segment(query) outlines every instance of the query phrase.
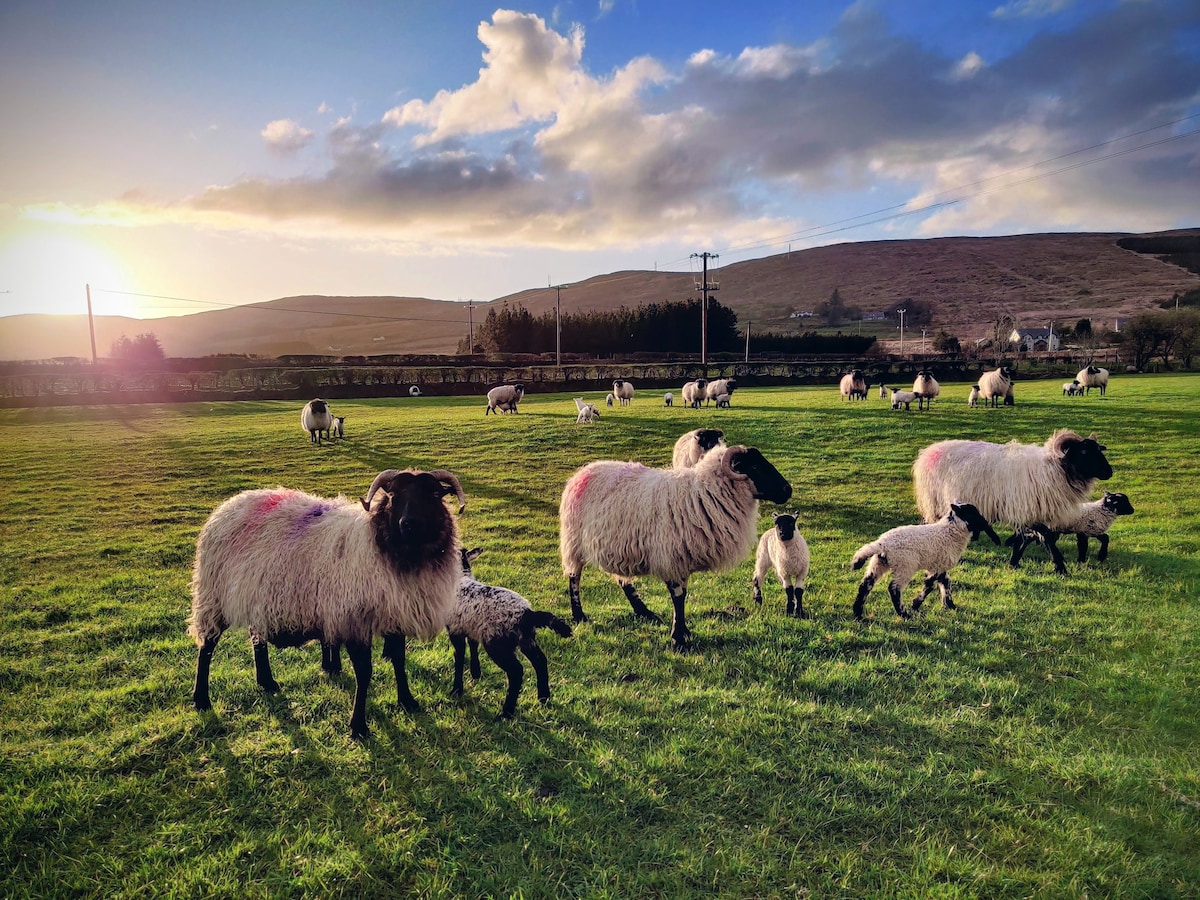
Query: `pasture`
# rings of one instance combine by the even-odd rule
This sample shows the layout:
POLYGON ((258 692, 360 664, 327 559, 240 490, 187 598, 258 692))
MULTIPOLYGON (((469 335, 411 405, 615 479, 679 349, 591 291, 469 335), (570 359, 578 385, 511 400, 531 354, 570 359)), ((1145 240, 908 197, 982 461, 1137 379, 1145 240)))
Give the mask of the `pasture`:
MULTIPOLYGON (((0 896, 316 896, 861 897, 1194 896, 1200 872, 1200 410, 1200 377, 1114 377, 1106 397, 1062 398, 1061 379, 1017 383, 1015 408, 968 409, 966 384, 945 384, 932 412, 893 412, 872 387, 867 402, 841 402, 836 386, 738 390, 729 409, 663 408, 661 392, 639 390, 630 407, 603 407, 597 423, 577 426, 570 395, 527 395, 517 415, 484 416, 484 398, 411 398, 334 402, 347 437, 317 448, 299 428, 299 403, 265 402, 0 410, 6 442, 0 508, 0 838, 0 896), (358 497, 384 467, 448 468, 460 477, 469 503, 459 522, 464 545, 485 548, 474 573, 570 618, 557 547, 557 499, 571 471, 598 457, 667 465, 676 436, 699 425, 721 427, 731 442, 757 446, 794 485, 790 504, 813 557, 804 620, 785 618, 783 588, 771 577, 761 609, 752 602, 753 557, 729 573, 692 577, 687 606, 695 646, 685 655, 667 650, 667 627, 636 620, 616 583, 589 567, 581 585, 588 621, 568 640, 543 632, 554 700, 537 705, 530 666, 515 720, 497 721, 505 677, 489 659, 461 702, 449 699, 453 663, 448 639, 409 643, 409 679, 422 713, 396 711, 391 666, 377 664, 367 713, 374 737, 361 746, 348 737, 353 675, 324 676, 317 645, 271 652, 280 694, 258 692, 246 633, 230 630, 213 658, 212 713, 198 714, 189 703, 196 651, 185 632, 194 539, 212 508, 238 490, 279 485, 358 497), (1061 541, 1071 574, 1059 579, 1039 548, 1014 573, 1004 547, 975 542, 952 572, 957 612, 930 600, 922 617, 900 622, 880 585, 857 624, 850 613, 860 575, 848 567, 855 550, 887 528, 916 520, 909 469, 919 448, 948 436, 1041 443, 1057 427, 1098 433, 1116 473, 1103 487, 1127 493, 1137 512, 1114 523, 1108 561, 1076 564, 1073 540, 1061 541)), ((669 619, 665 586, 641 579, 646 605, 669 619)), ((776 507, 762 504, 760 533, 776 507)))

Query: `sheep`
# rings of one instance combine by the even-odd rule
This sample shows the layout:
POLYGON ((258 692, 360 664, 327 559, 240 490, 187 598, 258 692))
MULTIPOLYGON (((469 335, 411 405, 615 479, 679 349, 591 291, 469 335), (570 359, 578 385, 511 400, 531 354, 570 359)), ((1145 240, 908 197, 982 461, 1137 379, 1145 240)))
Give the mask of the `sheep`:
POLYGON ((879 388, 879 399, 887 399, 890 390, 886 384, 880 383, 879 388))
POLYGON ((664 580, 674 605, 670 639, 675 650, 685 650, 692 636, 684 618, 688 578, 697 571, 724 571, 744 560, 754 546, 759 499, 784 504, 792 494, 791 484, 754 448, 731 446, 713 448, 693 468, 655 469, 631 462, 597 461, 578 469, 565 484, 560 504, 560 550, 574 621, 587 621, 580 599, 580 577, 587 562, 616 578, 637 616, 652 621, 661 621, 643 603, 634 585, 635 576, 652 575, 664 580))
POLYGON ((523 384, 519 383, 514 385, 501 385, 488 390, 487 397, 488 404, 485 413, 485 417, 488 413, 506 411, 517 412, 517 405, 523 397, 524 391, 523 384))
POLYGON ((867 395, 867 385, 864 379, 864 374, 861 369, 855 369, 842 376, 839 385, 841 399, 853 400, 860 399, 865 400, 867 395))
POLYGON ((581 397, 574 400, 577 410, 577 415, 576 424, 585 423, 591 423, 595 418, 599 418, 600 414, 595 405, 584 401, 581 397))
POLYGON ((612 407, 614 404, 615 398, 612 393, 607 393, 605 400, 607 407, 612 407))
POLYGON ((796 515, 791 513, 781 513, 773 515, 773 527, 763 533, 758 543, 753 584, 755 602, 761 606, 762 602, 761 585, 769 570, 773 570, 785 588, 786 596, 786 615, 807 618, 802 602, 810 562, 809 551, 803 536, 796 531, 796 515))
POLYGON ((968 406, 972 408, 977 407, 981 393, 980 384, 974 384, 971 389, 968 396, 968 406))
POLYGON ((332 419, 330 433, 331 437, 344 438, 344 423, 347 416, 333 416, 332 419))
POLYGON ((673 407, 673 394, 670 392, 666 392, 664 395, 664 407, 673 407))
POLYGON ((1090 390, 1094 387, 1098 389, 1102 397, 1106 395, 1106 390, 1109 379, 1109 369, 1088 365, 1077 374, 1076 379, 1083 388, 1085 394, 1090 394, 1090 390))
POLYGON ((683 402, 687 405, 693 408, 699 408, 704 400, 708 383, 706 379, 700 378, 684 384, 681 391, 683 402))
POLYGON ((303 407, 301 417, 302 430, 309 434, 311 442, 320 445, 322 441, 322 432, 327 436, 332 422, 332 418, 327 402, 319 398, 311 400, 303 407))
POLYGON ((917 395, 919 411, 927 407, 931 409, 932 401, 940 394, 940 385, 929 370, 921 370, 917 375, 913 383, 912 392, 917 395))
POLYGON ((1071 396, 1082 395, 1083 391, 1078 380, 1072 380, 1074 381, 1064 383, 1062 387, 1063 396, 1071 396))
POLYGON ((891 393, 891 409, 899 410, 902 404, 905 410, 909 410, 911 402, 918 399, 917 395, 911 391, 893 390, 891 393))
MULTIPOLYGON (((1124 493, 1106 491, 1101 499, 1079 504, 1075 520, 1051 534, 1046 540, 1056 546, 1060 534, 1075 534, 1077 543, 1077 561, 1081 564, 1087 561, 1089 537, 1096 537, 1100 546, 1096 559, 1103 563, 1107 557, 1109 539, 1107 531, 1118 516, 1134 514, 1134 509, 1124 493)), ((1023 528, 1005 542, 1013 549, 1010 565, 1017 567, 1023 554, 1030 544, 1041 541, 1040 535, 1023 528)))
POLYGON ((730 408, 730 394, 726 393, 722 393, 716 397, 716 404, 717 408, 730 408))
POLYGON ((528 600, 512 590, 481 583, 473 577, 471 564, 483 551, 477 548, 472 550, 460 549, 461 571, 456 600, 445 624, 453 650, 455 667, 452 697, 463 696, 463 671, 468 643, 470 648, 470 669, 473 680, 480 677, 478 648, 481 643, 486 653, 507 675, 507 693, 498 718, 512 719, 525 675, 516 651, 520 650, 534 667, 539 702, 545 704, 550 700, 550 693, 547 661, 536 640, 536 628, 550 628, 562 637, 571 637, 572 627, 553 613, 533 610, 528 600))
POLYGON ((898 616, 905 620, 919 609, 936 584, 946 609, 955 609, 947 571, 958 563, 968 544, 983 532, 999 546, 1000 540, 983 514, 972 504, 954 502, 945 516, 933 523, 901 526, 886 531, 875 540, 859 548, 852 559, 852 568, 857 570, 870 560, 853 605, 854 618, 862 621, 865 600, 881 576, 890 571, 891 575, 887 590, 898 616), (912 600, 912 614, 902 604, 902 592, 917 571, 924 569, 926 575, 922 591, 912 600))
POLYGON ((188 628, 199 649, 193 695, 196 710, 210 710, 209 671, 215 647, 226 628, 245 626, 250 629, 257 683, 267 693, 279 691, 268 661, 268 643, 281 647, 298 646, 314 639, 322 641, 324 669, 337 671, 337 647, 345 643, 357 682, 349 728, 354 739, 367 739, 366 701, 372 673, 371 646, 375 634, 383 635, 383 657, 392 661, 397 685, 397 704, 412 712, 419 708, 409 689, 404 665, 406 634, 430 639, 442 628, 454 601, 460 576, 457 526, 441 499, 452 491, 465 509, 465 497, 457 478, 445 469, 428 472, 389 470, 378 473, 364 499, 356 502, 341 496, 329 499, 286 488, 248 490, 227 499, 211 514, 198 536, 192 582, 192 605, 188 628))
POLYGON ((412 385, 409 389, 409 393, 410 397, 418 397, 422 396, 422 391, 418 385, 412 385))
MULTIPOLYGON (((1042 445, 1022 444, 1014 440, 1006 444, 956 439, 937 442, 922 449, 913 464, 913 485, 918 509, 925 523, 934 522, 947 512, 952 501, 973 504, 989 522, 1004 522, 1016 529, 1030 527, 1044 538, 1053 530, 1062 530, 1074 520, 1078 504, 1088 498, 1098 481, 1112 477, 1112 468, 1094 434, 1085 439, 1068 430, 1058 430, 1042 445)), ((1061 553, 1049 545, 1058 575, 1067 573, 1061 553)))
POLYGON ((672 468, 677 469, 694 467, 704 455, 718 446, 722 447, 726 445, 723 431, 719 429, 696 429, 682 434, 673 447, 672 468))
POLYGON ((704 391, 704 395, 706 402, 711 401, 719 402, 719 398, 723 394, 731 395, 737 387, 735 378, 721 378, 707 382, 704 391))
POLYGON ((634 388, 631 382, 625 380, 617 379, 613 381, 613 394, 621 406, 629 405, 634 394, 634 388))
POLYGON ((980 397, 988 405, 994 408, 998 405, 998 401, 1003 400, 1006 405, 1012 405, 1010 399, 1012 394, 1013 374, 1010 368, 1005 365, 995 370, 983 373, 979 379, 980 397))

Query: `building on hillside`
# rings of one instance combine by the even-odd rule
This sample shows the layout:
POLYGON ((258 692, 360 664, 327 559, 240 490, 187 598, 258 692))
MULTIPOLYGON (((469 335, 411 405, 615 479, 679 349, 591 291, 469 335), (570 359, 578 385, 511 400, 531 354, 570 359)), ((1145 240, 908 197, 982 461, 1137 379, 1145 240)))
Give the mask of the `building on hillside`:
POLYGON ((1060 349, 1059 337, 1054 332, 1052 326, 1041 328, 1022 328, 1014 329, 1008 339, 1021 351, 1054 351, 1060 349))

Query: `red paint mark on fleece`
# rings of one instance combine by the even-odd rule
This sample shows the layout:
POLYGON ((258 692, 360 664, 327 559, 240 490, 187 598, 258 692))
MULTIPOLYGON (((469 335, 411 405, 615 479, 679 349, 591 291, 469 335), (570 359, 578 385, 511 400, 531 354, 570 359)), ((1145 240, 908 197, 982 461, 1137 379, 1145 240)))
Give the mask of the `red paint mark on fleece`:
POLYGON ((252 522, 257 522, 269 515, 284 501, 295 494, 294 490, 280 489, 271 492, 262 497, 258 504, 253 510, 250 518, 252 522))
POLYGON ((582 496, 592 476, 591 470, 585 468, 572 477, 567 486, 567 490, 566 501, 570 504, 576 503, 582 496))
POLYGON ((936 445, 926 450, 921 456, 923 467, 927 469, 936 466, 944 452, 944 448, 936 445))

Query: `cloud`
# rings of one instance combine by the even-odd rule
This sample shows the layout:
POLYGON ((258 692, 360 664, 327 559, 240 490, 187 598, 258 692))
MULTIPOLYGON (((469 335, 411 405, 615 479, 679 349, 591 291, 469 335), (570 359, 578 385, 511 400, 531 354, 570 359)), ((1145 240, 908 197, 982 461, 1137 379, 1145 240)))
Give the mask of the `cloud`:
POLYGON ((992 11, 992 17, 1003 19, 1030 18, 1042 18, 1062 11, 1074 5, 1075 0, 1013 0, 999 7, 992 11))
POLYGON ((285 157, 294 155, 310 144, 314 136, 313 132, 288 119, 273 120, 262 130, 261 135, 266 142, 269 150, 276 155, 285 157))
POLYGON ((971 78, 978 74, 986 65, 982 58, 973 51, 967 54, 956 63, 953 70, 952 75, 956 80, 962 80, 971 78))

